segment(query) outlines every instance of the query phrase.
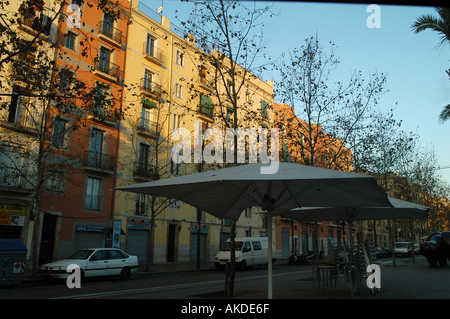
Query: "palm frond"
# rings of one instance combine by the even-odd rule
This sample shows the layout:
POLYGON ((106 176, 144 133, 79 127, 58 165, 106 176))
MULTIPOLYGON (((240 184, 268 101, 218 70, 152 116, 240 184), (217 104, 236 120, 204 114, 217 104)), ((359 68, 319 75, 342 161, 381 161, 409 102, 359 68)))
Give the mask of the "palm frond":
POLYGON ((450 104, 447 104, 442 111, 439 116, 439 123, 443 123, 449 119, 450 119, 450 104))

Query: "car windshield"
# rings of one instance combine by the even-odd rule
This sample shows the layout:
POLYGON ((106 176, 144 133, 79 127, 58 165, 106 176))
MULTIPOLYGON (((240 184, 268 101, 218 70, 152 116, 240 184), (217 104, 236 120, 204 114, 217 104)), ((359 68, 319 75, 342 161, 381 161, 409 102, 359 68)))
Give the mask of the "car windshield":
POLYGON ((395 243, 395 248, 406 248, 407 246, 407 244, 405 243, 395 243))
POLYGON ((68 259, 86 259, 95 251, 93 250, 81 250, 79 251, 67 258, 68 259))
MULTIPOLYGON (((222 247, 221 251, 230 251, 231 246, 230 242, 225 242, 225 243, 222 247)), ((235 249, 236 251, 240 251, 242 247, 243 243, 242 241, 236 241, 235 244, 235 249)))

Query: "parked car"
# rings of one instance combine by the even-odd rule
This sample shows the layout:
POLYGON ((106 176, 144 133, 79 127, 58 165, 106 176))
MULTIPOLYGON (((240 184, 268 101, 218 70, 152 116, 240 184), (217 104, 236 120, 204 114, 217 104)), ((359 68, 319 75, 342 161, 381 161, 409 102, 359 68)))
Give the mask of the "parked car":
POLYGON ((412 255, 412 246, 411 242, 395 242, 394 245, 395 255, 398 256, 411 257, 412 255))
POLYGON ((392 249, 387 247, 385 247, 386 248, 383 248, 385 258, 386 257, 392 257, 392 249))
POLYGON ((39 270, 40 276, 44 278, 66 279, 71 273, 67 272, 67 267, 72 264, 77 264, 80 268, 82 277, 108 276, 119 275, 121 279, 125 280, 129 278, 131 274, 137 272, 138 268, 138 260, 137 256, 131 256, 121 250, 112 248, 88 248, 77 252, 66 259, 42 265, 39 270))
POLYGON ((416 255, 420 254, 420 248, 418 244, 414 244, 414 248, 415 252, 416 255))
POLYGON ((385 257, 385 253, 383 249, 379 247, 375 247, 375 256, 378 258, 383 258, 385 257))

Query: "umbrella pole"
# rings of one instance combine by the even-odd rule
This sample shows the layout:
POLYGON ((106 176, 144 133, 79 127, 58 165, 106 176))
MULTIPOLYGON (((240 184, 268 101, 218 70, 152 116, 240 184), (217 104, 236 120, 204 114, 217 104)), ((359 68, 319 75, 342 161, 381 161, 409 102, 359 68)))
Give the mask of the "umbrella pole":
POLYGON ((273 255, 272 248, 272 215, 270 211, 269 211, 267 215, 268 233, 268 299, 273 299, 273 281, 272 274, 273 270, 272 265, 272 253, 273 255))

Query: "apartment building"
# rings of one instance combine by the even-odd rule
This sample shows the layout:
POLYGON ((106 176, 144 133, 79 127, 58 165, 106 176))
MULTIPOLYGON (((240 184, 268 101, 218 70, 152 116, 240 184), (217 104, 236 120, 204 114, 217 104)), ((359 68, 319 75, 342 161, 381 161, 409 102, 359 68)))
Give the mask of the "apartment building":
MULTIPOLYGON (((19 24, 14 26, 27 48, 14 57, 3 72, 4 83, 9 83, 10 96, 5 101, 0 120, 1 148, 1 179, 4 185, 1 191, 2 219, 0 237, 22 238, 33 256, 39 255, 39 264, 66 257, 81 248, 118 246, 118 240, 113 236, 114 210, 114 197, 110 189, 115 187, 115 177, 119 136, 119 123, 121 118, 125 63, 125 49, 130 6, 128 1, 118 4, 101 4, 88 0, 79 5, 78 1, 60 2, 35 0, 14 2, 9 5, 12 14, 18 12, 20 17, 19 24)), ((20 51, 20 46, 12 48, 20 51)))
POLYGON ((27 258, 30 258, 34 229, 39 216, 37 203, 39 199, 36 195, 37 191, 42 187, 42 179, 43 167, 41 163, 43 150, 46 146, 41 143, 46 132, 46 113, 50 104, 52 62, 54 58, 54 51, 53 47, 57 39, 57 20, 53 20, 60 7, 59 3, 53 1, 13 1, 8 4, 8 9, 2 13, 3 21, 15 36, 11 36, 7 31, 2 32, 2 50, 1 54, 2 64, 0 68, 1 93, 0 122, 0 238, 11 238, 22 239, 29 249, 27 258))
MULTIPOLYGON (((289 162, 348 171, 352 171, 351 160, 351 151, 346 148, 342 145, 342 141, 332 138, 324 133, 321 127, 316 124, 309 124, 297 117, 294 108, 286 104, 282 104, 274 103, 274 125, 280 128, 280 160, 289 162)), ((282 257, 288 257, 292 251, 301 252, 306 253, 313 250, 313 235, 314 227, 313 223, 307 222, 302 223, 284 218, 276 217, 276 246, 278 251, 282 257)), ((348 234, 348 226, 342 224, 338 221, 324 221, 317 224, 318 240, 318 244, 319 250, 327 251, 327 238, 330 237, 339 242, 344 239, 349 241, 348 234)), ((354 232, 354 240, 358 239, 360 228, 356 228, 356 225, 352 225, 354 232)))
MULTIPOLYGON (((122 122, 118 154, 117 186, 125 185, 195 173, 201 171, 225 167, 225 160, 199 165, 194 161, 194 150, 200 148, 200 153, 213 140, 204 136, 207 129, 214 130, 222 140, 221 148, 226 149, 226 127, 234 128, 234 108, 228 98, 219 103, 219 95, 225 96, 232 83, 231 78, 224 83, 215 78, 210 57, 218 52, 204 52, 197 48, 194 36, 184 34, 167 17, 156 15, 153 11, 137 1, 133 1, 129 31, 133 36, 128 39, 126 62, 124 105, 127 111, 122 122), (172 158, 172 150, 180 140, 177 129, 188 135, 192 154, 173 153, 188 156, 183 162, 179 163, 176 157, 172 158)), ((155 198, 147 195, 121 192, 117 192, 115 202, 115 219, 120 221, 126 235, 122 237, 121 247, 130 253, 138 255, 140 263, 155 263, 193 261, 197 260, 197 241, 200 240, 200 260, 213 260, 221 245, 230 235, 230 220, 221 220, 174 199, 155 198)), ((251 76, 240 96, 241 103, 236 115, 239 125, 245 127, 269 127, 271 114, 266 105, 273 105, 273 84, 251 76)), ((255 207, 245 211, 237 224, 237 236, 266 236, 265 222, 255 207)))

